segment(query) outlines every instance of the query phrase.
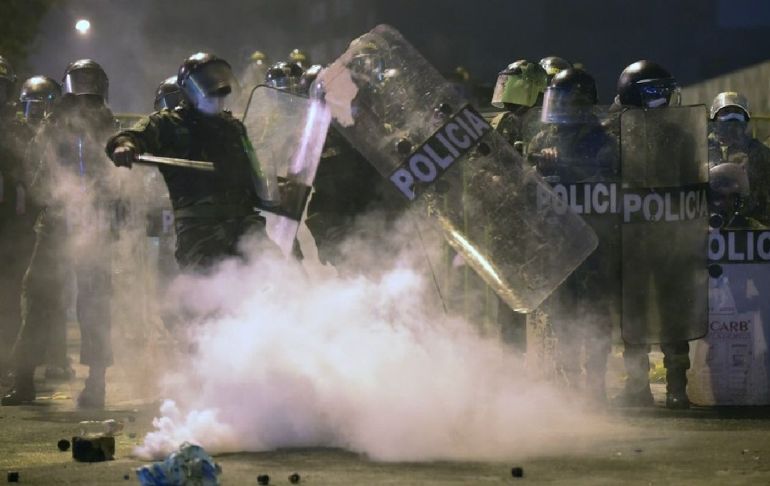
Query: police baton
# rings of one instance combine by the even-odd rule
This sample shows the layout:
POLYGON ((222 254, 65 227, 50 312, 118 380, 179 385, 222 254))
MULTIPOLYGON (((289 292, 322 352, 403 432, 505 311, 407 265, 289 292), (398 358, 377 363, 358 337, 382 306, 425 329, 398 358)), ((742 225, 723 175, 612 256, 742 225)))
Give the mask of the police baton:
POLYGON ((134 163, 157 166, 165 166, 187 168, 197 170, 213 172, 215 169, 213 162, 167 157, 156 156, 150 155, 143 154, 138 155, 134 163))

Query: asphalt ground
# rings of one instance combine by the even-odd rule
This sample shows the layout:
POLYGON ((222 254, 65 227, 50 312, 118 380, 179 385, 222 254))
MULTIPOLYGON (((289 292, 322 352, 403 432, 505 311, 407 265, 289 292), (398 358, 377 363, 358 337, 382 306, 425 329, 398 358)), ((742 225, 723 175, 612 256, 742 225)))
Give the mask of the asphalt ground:
MULTIPOLYGON (((289 475, 300 474, 300 484, 316 485, 507 484, 631 485, 670 484, 683 485, 770 484, 770 409, 761 407, 695 408, 685 411, 670 411, 662 407, 663 385, 655 385, 657 407, 646 409, 608 409, 608 421, 625 425, 637 432, 582 444, 577 442, 571 452, 494 462, 441 462, 397 463, 377 462, 349 451, 319 448, 279 450, 255 453, 222 454, 214 458, 222 466, 221 482, 225 485, 257 485, 257 475, 270 475, 270 484, 290 484, 289 475), (513 467, 522 468, 523 478, 513 478, 513 467)), ((0 481, 5 481, 7 472, 19 472, 19 484, 69 484, 86 485, 139 484, 134 470, 147 462, 130 457, 132 449, 152 427, 152 419, 157 413, 159 403, 143 401, 119 390, 120 375, 113 377, 107 411, 78 411, 73 400, 82 386, 82 380, 47 384, 39 380, 38 400, 30 406, 0 408, 0 481), (57 442, 77 434, 80 420, 119 420, 126 424, 122 434, 116 437, 116 460, 99 463, 77 463, 72 458, 71 451, 59 452, 57 442)))

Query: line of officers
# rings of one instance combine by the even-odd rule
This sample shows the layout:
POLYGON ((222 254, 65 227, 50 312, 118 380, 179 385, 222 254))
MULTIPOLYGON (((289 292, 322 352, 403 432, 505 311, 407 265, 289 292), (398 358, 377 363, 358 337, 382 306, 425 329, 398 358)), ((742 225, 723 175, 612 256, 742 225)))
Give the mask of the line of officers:
MULTIPOLYGON (((214 162, 214 173, 169 166, 160 166, 173 210, 177 262, 181 271, 204 272, 224 257, 240 256, 238 243, 244 235, 256 235, 268 251, 274 251, 267 238, 253 169, 258 163, 242 123, 224 108, 237 89, 230 64, 211 53, 197 53, 184 60, 177 74, 159 85, 154 112, 129 129, 120 131, 107 105, 108 78, 95 61, 79 60, 67 66, 62 85, 39 75, 22 84, 19 117, 13 100, 15 77, 8 61, 0 60, 2 134, 0 168, 3 178, 0 200, 3 262, 10 271, 3 274, 3 357, 10 348, 11 387, 1 404, 16 405, 35 400, 34 370, 45 362, 51 377, 71 375, 64 345, 66 305, 62 290, 73 278, 77 288, 76 310, 81 332, 81 363, 90 368, 78 405, 84 407, 104 407, 106 369, 113 363, 110 339, 110 247, 120 229, 115 216, 125 205, 116 200, 108 156, 116 166, 131 168, 140 153, 214 162)), ((510 64, 500 73, 492 102, 505 110, 494 118, 493 126, 547 178, 556 175, 574 148, 590 152, 597 163, 592 176, 603 170, 600 154, 617 134, 592 114, 597 101, 595 81, 587 72, 553 56, 538 63, 521 60, 510 64), (525 135, 527 114, 539 107, 544 129, 532 137, 525 135)), ((321 261, 345 270, 338 243, 344 241, 356 217, 375 208, 395 215, 406 207, 374 169, 332 128, 324 147, 306 222, 315 240, 321 261)), ((725 92, 715 98, 710 117, 722 127, 711 134, 713 201, 729 221, 748 221, 759 226, 767 224, 768 149, 748 135, 749 106, 739 94, 725 92)), ((574 331, 577 326, 559 325, 558 338, 571 350, 556 359, 570 385, 576 387, 584 371, 586 392, 593 398, 604 402, 606 365, 612 331, 609 319, 593 319, 591 336, 574 331), (586 363, 575 362, 574 344, 584 340, 586 363)), ((679 103, 679 87, 670 72, 648 60, 630 64, 620 76, 614 107, 618 113, 624 107, 655 109, 679 103)), ((293 51, 289 60, 268 67, 264 55, 255 52, 243 85, 262 83, 297 93, 305 93, 320 70, 301 51, 293 51)), ((637 406, 653 405, 649 384, 649 345, 627 345, 624 354, 628 379, 618 403, 637 406)), ((689 407, 685 389, 688 364, 688 342, 662 343, 667 371, 667 407, 689 407)), ((609 282, 588 278, 589 284, 566 286, 576 302, 589 303, 609 282)), ((504 312, 502 325, 515 328, 525 324, 520 316, 504 312)), ((602 259, 601 248, 592 258, 602 259)))
MULTIPOLYGON (((131 168, 140 153, 214 162, 214 172, 160 165, 173 211, 176 247, 174 255, 179 272, 208 272, 217 262, 229 257, 242 257, 239 241, 246 235, 254 236, 265 252, 280 252, 267 237, 262 209, 268 206, 257 195, 259 165, 243 124, 224 108, 233 99, 244 103, 229 62, 209 53, 197 53, 184 60, 176 75, 159 84, 155 98, 156 111, 122 132, 108 105, 109 80, 99 63, 88 59, 75 61, 66 68, 61 84, 43 75, 25 80, 16 104, 16 78, 11 64, 0 56, 0 222, 2 271, 0 314, 0 375, 7 388, 1 403, 6 407, 35 401, 35 368, 46 363, 46 379, 70 379, 74 374, 66 354, 66 323, 72 297, 66 290, 74 287, 74 306, 81 336, 80 363, 89 368, 85 386, 77 398, 79 408, 102 408, 105 404, 107 368, 112 365, 111 324, 112 263, 115 243, 122 235, 131 207, 130 195, 122 194, 121 175, 112 165, 131 168)), ((308 224, 314 232, 323 261, 330 261, 339 254, 330 249, 344 236, 326 227, 343 228, 371 202, 377 200, 376 190, 367 194, 366 202, 337 192, 337 186, 318 187, 308 224)), ((259 58, 252 64, 261 78, 246 81, 296 93, 306 92, 321 66, 302 66, 307 55, 295 49, 288 60, 263 69, 259 58)), ((348 146, 339 135, 330 135, 324 151, 325 169, 319 171, 319 185, 338 169, 336 160, 353 160, 352 168, 381 186, 377 172, 348 146)))
MULTIPOLYGON (((660 110, 680 105, 680 88, 674 76, 662 66, 647 59, 628 65, 619 76, 615 99, 610 107, 598 108, 596 83, 589 73, 559 57, 547 57, 538 62, 520 60, 510 64, 499 73, 491 104, 504 110, 493 118, 492 124, 550 184, 587 184, 620 180, 620 115, 626 109, 660 110)), ((606 401, 605 376, 612 335, 620 313, 620 245, 616 219, 585 217, 599 237, 599 247, 536 312, 547 314, 556 340, 555 360, 556 370, 569 387, 582 389, 588 398, 601 403, 606 401)), ((709 208, 722 229, 769 229, 770 223, 770 149, 749 134, 751 114, 746 98, 735 92, 723 92, 714 97, 709 114, 708 153, 709 161, 709 208)), ((623 354, 627 377, 623 391, 614 402, 620 406, 652 406, 654 402, 649 383, 649 344, 635 344, 625 340, 623 354)), ((686 373, 690 366, 688 341, 664 340, 660 343, 666 371, 666 407, 675 409, 689 408, 686 373)), ((671 283, 659 282, 658 293, 658 299, 675 300, 682 289, 671 288, 671 283)), ((678 144, 687 142, 688 134, 669 133, 672 160, 676 158, 678 144)), ((526 325, 523 318, 507 314, 500 323, 504 327, 521 328, 526 325)), ((667 324, 663 315, 664 325, 677 326, 672 317, 667 324)))

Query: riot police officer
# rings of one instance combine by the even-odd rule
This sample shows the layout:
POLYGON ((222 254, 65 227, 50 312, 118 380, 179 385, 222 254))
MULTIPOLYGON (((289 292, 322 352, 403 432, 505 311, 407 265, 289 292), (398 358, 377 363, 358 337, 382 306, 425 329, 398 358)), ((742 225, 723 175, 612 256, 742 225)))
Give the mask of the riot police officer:
MULTIPOLYGON (((641 60, 627 66, 620 74, 617 85, 617 93, 612 108, 619 114, 624 108, 631 107, 653 109, 679 105, 681 100, 680 89, 676 80, 669 71, 657 63, 647 60, 641 60)), ((627 374, 627 379, 623 392, 618 398, 618 404, 634 406, 652 406, 653 400, 649 384, 649 345, 625 342, 623 355, 627 374)), ((687 378, 685 373, 690 366, 688 341, 661 342, 660 347, 664 354, 664 362, 667 384, 666 407, 676 409, 689 408, 689 400, 686 393, 687 378)), ((668 269, 649 269, 653 271, 665 271, 668 269)), ((675 130, 676 126, 669 129, 675 130)))
MULTIPOLYGON (((19 100, 20 106, 25 122, 35 129, 39 127, 45 118, 51 115, 55 103, 60 99, 62 94, 61 85, 56 81, 46 76, 38 75, 27 79, 22 85, 19 100)), ((46 364, 45 377, 49 379, 67 380, 75 376, 67 356, 66 333, 66 324, 63 320, 56 322, 60 325, 49 328, 49 341, 46 364)), ((29 253, 22 259, 24 268, 26 270, 35 240, 34 232, 32 228, 41 208, 40 209, 32 198, 27 198, 25 210, 29 220, 21 231, 30 236, 29 253)), ((28 151, 25 161, 27 165, 32 165, 33 147, 28 147, 28 151)))
POLYGON ((246 91, 264 82, 265 76, 270 64, 268 57, 264 52, 258 50, 253 52, 249 58, 249 62, 244 71, 241 79, 241 83, 246 89, 246 91))
POLYGON ((30 124, 37 125, 51 112, 55 102, 61 97, 62 92, 60 84, 51 78, 44 76, 34 76, 24 81, 22 85, 19 100, 24 118, 30 124))
POLYGON ((115 206, 115 188, 110 181, 107 162, 99 149, 101 140, 118 125, 106 103, 108 94, 108 79, 100 65, 93 60, 83 59, 70 64, 64 73, 62 98, 53 113, 48 117, 34 141, 36 152, 39 158, 31 184, 32 195, 44 206, 35 226, 36 238, 35 249, 23 282, 24 319, 14 350, 16 373, 14 388, 2 400, 3 405, 15 405, 35 400, 33 375, 52 330, 63 329, 67 311, 62 296, 69 272, 74 273, 77 290, 76 309, 81 335, 81 363, 90 368, 84 389, 78 397, 78 406, 87 408, 104 406, 106 370, 112 363, 110 303, 111 271, 111 242, 114 220, 111 216, 115 206))
POLYGON ((738 164, 720 164, 711 168, 709 172, 709 207, 712 214, 712 227, 719 228, 761 230, 768 227, 750 216, 751 184, 745 168, 738 164))
POLYGON ((491 123, 492 127, 514 146, 519 142, 519 147, 523 139, 522 128, 524 115, 533 107, 542 105, 544 92, 548 82, 546 71, 538 64, 525 60, 519 60, 510 64, 499 73, 491 103, 498 108, 505 108, 504 112, 496 116, 491 123))
POLYGON ((265 84, 271 87, 287 91, 295 94, 301 92, 301 79, 304 72, 303 68, 299 64, 292 62, 279 62, 268 68, 265 78, 265 84))
POLYGON ((177 81, 186 99, 177 109, 156 112, 142 119, 133 127, 110 137, 105 149, 116 165, 130 167, 139 153, 145 153, 214 162, 215 172, 196 171, 188 168, 165 166, 159 167, 168 188, 174 213, 174 223, 177 240, 175 256, 182 269, 204 271, 228 256, 240 256, 239 242, 245 234, 253 234, 266 241, 265 220, 256 208, 261 203, 255 189, 255 167, 257 163, 243 124, 224 109, 234 83, 231 67, 226 61, 212 54, 200 52, 191 56, 183 62, 178 72, 177 81))
POLYGON ((174 75, 161 82, 156 91, 154 102, 154 109, 157 111, 164 109, 172 110, 181 104, 184 99, 184 96, 177 82, 177 76, 174 75))
POLYGON ((722 92, 715 97, 710 108, 709 160, 712 167, 724 163, 735 163, 743 167, 747 174, 752 188, 752 199, 745 201, 747 215, 765 225, 770 225, 770 148, 751 136, 748 127, 751 117, 748 102, 745 97, 735 92, 722 92))
MULTIPOLYGON (((599 244, 596 251, 590 255, 544 303, 537 312, 547 315, 556 337, 556 370, 571 388, 580 389, 581 369, 585 368, 585 391, 588 398, 600 404, 606 401, 605 382, 607 358, 610 352, 613 318, 619 314, 620 296, 618 292, 620 264, 618 221, 616 213, 583 215, 585 219, 597 233, 599 244), (585 353, 585 366, 579 361, 583 349, 585 353)), ((542 129, 530 142, 527 150, 529 160, 552 186, 565 189, 566 193, 582 193, 589 185, 594 191, 599 184, 606 187, 616 182, 619 170, 617 141, 602 125, 596 114, 597 94, 595 81, 589 73, 577 68, 568 68, 556 74, 545 92, 541 117, 542 129)))
POLYGON ((297 64, 302 70, 306 69, 312 65, 309 55, 304 51, 295 47, 289 54, 288 58, 288 62, 297 64))
POLYGON ((0 234, 7 235, 0 243, 0 260, 3 270, 0 274, 0 374, 4 375, 9 363, 10 348, 16 336, 21 320, 20 300, 22 279, 34 241, 34 234, 31 229, 34 212, 29 206, 29 202, 24 159, 27 145, 33 134, 32 128, 23 118, 17 117, 14 101, 16 78, 13 67, 9 61, 0 56, 0 234))

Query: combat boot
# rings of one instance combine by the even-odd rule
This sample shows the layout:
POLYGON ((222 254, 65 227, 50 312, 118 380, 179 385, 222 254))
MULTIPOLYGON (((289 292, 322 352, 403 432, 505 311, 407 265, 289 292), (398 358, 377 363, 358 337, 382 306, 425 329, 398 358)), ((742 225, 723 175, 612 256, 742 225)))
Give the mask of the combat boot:
POLYGON ((85 386, 77 400, 77 407, 83 409, 100 409, 104 408, 105 402, 105 375, 104 371, 94 373, 92 370, 85 382, 85 386))
POLYGON ((5 406, 17 406, 34 402, 36 395, 34 384, 34 368, 31 370, 17 370, 14 379, 14 385, 8 393, 0 399, 0 405, 5 406))
POLYGON ((687 379, 685 369, 677 368, 667 370, 666 377, 667 381, 666 388, 666 408, 671 409, 690 409, 690 402, 686 392, 687 379))
POLYGON ((679 341, 675 342, 662 344, 661 348, 664 354, 664 366, 666 369, 666 407, 670 409, 686 409, 690 408, 690 402, 686 393, 687 379, 686 373, 690 366, 689 353, 689 345, 687 341, 679 341))
POLYGON ((649 371, 650 367, 648 354, 649 350, 647 346, 641 345, 634 345, 626 344, 623 357, 627 375, 627 380, 625 384, 623 392, 614 399, 614 405, 621 407, 652 407, 654 404, 654 399, 650 389, 649 378, 649 371))

